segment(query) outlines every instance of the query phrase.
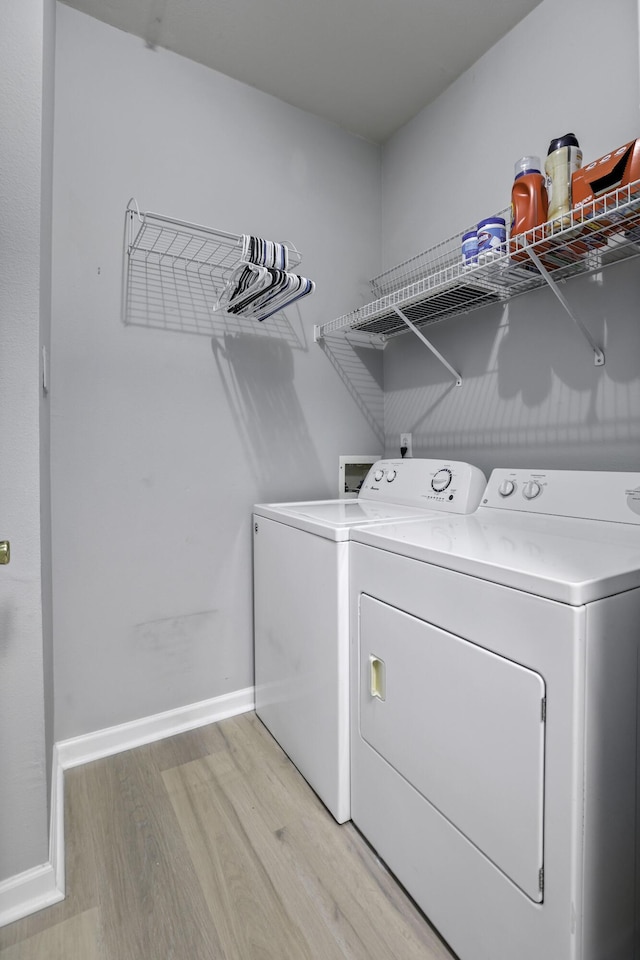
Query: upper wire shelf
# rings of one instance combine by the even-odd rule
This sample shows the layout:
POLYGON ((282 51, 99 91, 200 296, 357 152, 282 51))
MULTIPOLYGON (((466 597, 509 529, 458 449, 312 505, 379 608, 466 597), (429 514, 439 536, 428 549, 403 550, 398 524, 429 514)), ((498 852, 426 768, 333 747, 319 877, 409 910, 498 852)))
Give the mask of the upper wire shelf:
MULTIPOLYGON (((126 209, 125 222, 122 316, 124 323, 193 332, 211 333, 213 320, 228 320, 238 324, 245 318, 218 308, 217 304, 231 274, 241 260, 242 236, 149 212, 140 212, 136 201, 131 199, 126 209)), ((289 267, 298 267, 302 256, 291 243, 283 242, 287 248, 289 267)), ((252 320, 260 319, 259 313, 252 320)))
POLYGON ((640 181, 610 192, 582 205, 560 219, 548 222, 526 233, 508 238, 502 252, 472 266, 463 263, 461 250, 462 232, 374 278, 370 283, 376 299, 357 309, 315 328, 315 339, 319 340, 330 334, 358 331, 385 340, 408 331, 405 316, 417 328, 497 302, 504 302, 528 291, 569 277, 599 271, 610 264, 640 255, 640 181))

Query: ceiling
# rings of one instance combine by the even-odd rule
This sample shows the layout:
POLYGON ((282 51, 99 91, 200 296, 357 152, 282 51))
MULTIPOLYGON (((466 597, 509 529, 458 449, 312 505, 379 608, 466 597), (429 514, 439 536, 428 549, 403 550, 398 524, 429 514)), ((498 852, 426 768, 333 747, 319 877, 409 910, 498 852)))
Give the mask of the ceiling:
POLYGON ((383 142, 434 98, 542 1, 538 0, 315 0, 193 0, 64 0, 68 5, 143 39, 149 46, 166 48, 329 120, 373 142, 383 142))

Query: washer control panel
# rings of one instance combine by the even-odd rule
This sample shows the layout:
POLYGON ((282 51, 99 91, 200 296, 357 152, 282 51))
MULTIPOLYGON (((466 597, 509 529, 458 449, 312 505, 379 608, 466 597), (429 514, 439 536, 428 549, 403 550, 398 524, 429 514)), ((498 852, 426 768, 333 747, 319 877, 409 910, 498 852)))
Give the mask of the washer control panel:
POLYGON ((455 513, 469 513, 476 509, 486 485, 486 479, 479 469, 465 462, 413 458, 394 460, 381 460, 373 464, 362 485, 359 495, 360 499, 381 500, 403 505, 435 509, 455 513))
POLYGON ((640 473, 622 473, 602 471, 550 471, 499 468, 493 470, 479 506, 549 515, 632 523, 640 523, 640 473))

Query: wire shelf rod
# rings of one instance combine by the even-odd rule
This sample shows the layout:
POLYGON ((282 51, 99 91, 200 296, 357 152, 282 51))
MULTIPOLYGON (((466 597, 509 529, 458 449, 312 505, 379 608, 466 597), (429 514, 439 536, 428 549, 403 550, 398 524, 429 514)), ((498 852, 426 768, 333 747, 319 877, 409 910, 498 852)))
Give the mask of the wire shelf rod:
POLYGON ((416 336, 420 339, 451 374, 454 378, 457 386, 462 386, 462 379, 460 375, 449 363, 435 347, 423 334, 409 318, 398 308, 394 307, 394 311, 416 336))
POLYGON ((166 224, 173 227, 182 227, 189 231, 195 230, 221 237, 236 242, 240 241, 241 235, 230 233, 216 229, 186 221, 170 218, 165 215, 147 211, 141 212, 135 198, 131 198, 128 203, 126 210, 133 215, 137 216, 141 223, 145 223, 149 219, 166 224), (135 209, 131 206, 135 204, 135 209))
POLYGON ((589 331, 581 320, 575 315, 563 293, 560 289, 558 284, 549 273, 533 248, 529 248, 527 252, 546 282, 561 304, 566 312, 589 345, 594 355, 594 364, 601 367, 605 362, 604 352, 596 345, 589 331))

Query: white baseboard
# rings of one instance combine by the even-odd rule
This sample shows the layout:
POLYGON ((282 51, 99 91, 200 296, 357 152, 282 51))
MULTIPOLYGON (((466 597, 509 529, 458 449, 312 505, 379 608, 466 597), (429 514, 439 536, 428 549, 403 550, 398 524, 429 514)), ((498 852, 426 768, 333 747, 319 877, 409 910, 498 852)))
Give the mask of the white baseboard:
POLYGON ((105 757, 237 715, 250 711, 254 708, 254 687, 249 687, 231 693, 101 730, 57 743, 58 759, 63 770, 105 757))
POLYGON ((54 904, 64 899, 64 892, 57 888, 54 868, 50 862, 26 871, 0 883, 0 927, 6 925, 54 904))
POLYGON ((64 899, 65 892, 64 821, 64 798, 63 779, 65 770, 89 762, 250 711, 254 708, 254 687, 249 687, 228 694, 63 741, 54 744, 53 755, 49 862, 33 868, 0 883, 0 927, 18 920, 64 899))
POLYGON ((64 771, 61 764, 57 744, 54 744, 53 751, 51 783, 51 798, 49 848, 49 859, 55 876, 56 886, 64 898, 65 892, 65 857, 64 834, 64 771))
POLYGON ((0 883, 0 928, 63 900, 65 896, 65 883, 64 830, 63 771, 60 765, 56 746, 54 744, 52 769, 49 850, 49 862, 14 876, 0 883))

